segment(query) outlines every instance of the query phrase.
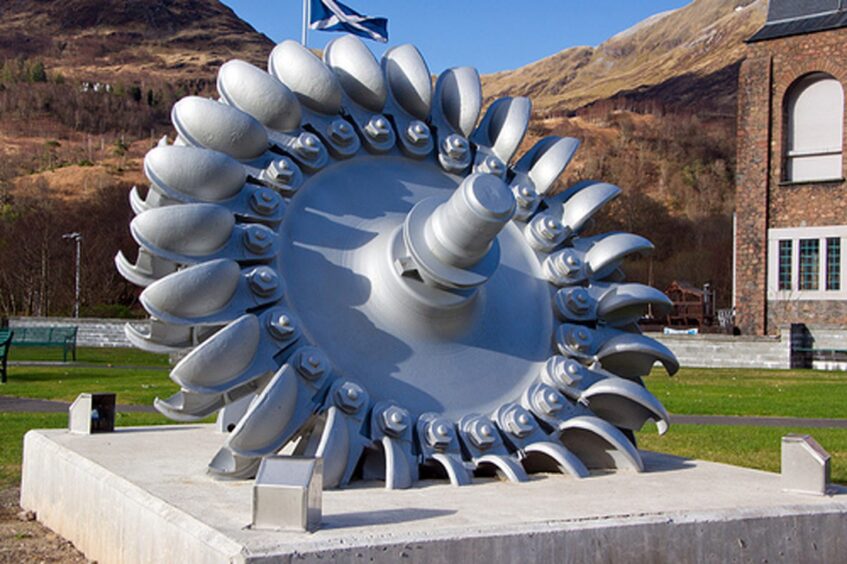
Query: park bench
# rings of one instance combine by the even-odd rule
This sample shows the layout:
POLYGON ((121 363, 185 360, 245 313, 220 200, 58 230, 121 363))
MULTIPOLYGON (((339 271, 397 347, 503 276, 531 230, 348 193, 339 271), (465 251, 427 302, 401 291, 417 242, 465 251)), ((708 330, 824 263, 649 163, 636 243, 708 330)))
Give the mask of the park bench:
POLYGON ((38 347, 61 346, 63 349, 63 361, 67 362, 68 351, 72 353, 72 360, 76 361, 76 350, 77 326, 46 326, 44 327, 17 327, 13 328, 14 333, 12 344, 17 347, 38 347))
POLYGON ((13 331, 7 328, 0 328, 0 382, 5 384, 7 381, 7 361, 13 335, 13 331))

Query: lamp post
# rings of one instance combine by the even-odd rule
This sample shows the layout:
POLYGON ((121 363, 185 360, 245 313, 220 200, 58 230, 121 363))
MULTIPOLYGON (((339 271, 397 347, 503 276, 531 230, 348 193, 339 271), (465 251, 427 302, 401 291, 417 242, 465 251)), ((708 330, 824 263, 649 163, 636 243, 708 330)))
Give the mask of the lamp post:
POLYGON ((76 245, 75 254, 75 290, 74 313, 74 318, 79 318, 80 302, 80 260, 82 235, 78 232, 73 232, 71 233, 62 234, 63 239, 67 239, 75 241, 76 245))

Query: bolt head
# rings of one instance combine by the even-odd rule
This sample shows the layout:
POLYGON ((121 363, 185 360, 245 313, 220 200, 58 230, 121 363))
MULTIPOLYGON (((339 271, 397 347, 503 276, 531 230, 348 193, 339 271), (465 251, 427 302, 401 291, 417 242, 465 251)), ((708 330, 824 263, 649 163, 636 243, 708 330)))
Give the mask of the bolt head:
POLYGON ((380 425, 385 433, 392 436, 399 436, 405 432, 409 425, 410 416, 406 410, 395 405, 391 405, 384 409, 380 415, 380 425))
POLYGON ((334 399, 337 406, 344 411, 351 414, 357 412, 363 407, 366 396, 364 389, 354 382, 347 381, 340 385, 336 390, 334 399))
POLYGON ((582 380, 582 366, 575 360, 559 356, 555 356, 547 361, 545 368, 550 380, 559 388, 565 388, 578 386, 582 380))
POLYGON ((535 428, 532 417, 526 409, 519 405, 515 404, 509 408, 507 412, 503 415, 503 421, 507 431, 513 434, 519 438, 523 438, 531 434, 535 428))
POLYGON ((345 146, 350 144, 353 141, 355 134, 351 126, 346 120, 340 119, 336 119, 330 124, 329 131, 329 135, 332 140, 339 145, 345 146))
POLYGON ((538 195, 532 186, 525 184, 518 184, 512 187, 516 202, 520 207, 529 209, 532 208, 538 199, 538 195))
POLYGON ((418 120, 413 120, 406 129, 406 138, 414 145, 425 145, 431 137, 429 129, 424 123, 418 120))
POLYGON ((281 202, 281 197, 275 192, 268 188, 260 188, 253 192, 250 201, 251 208, 258 213, 266 216, 271 215, 279 209, 281 202))
POLYGON ((406 129, 406 138, 414 145, 426 145, 431 136, 428 128, 425 123, 419 120, 414 120, 409 122, 409 126, 406 129))
POLYGON ((245 229, 243 237, 243 243, 247 249, 256 254, 264 254, 272 247, 274 240, 272 233, 264 227, 256 225, 251 225, 245 229))
POLYGON ((489 156, 484 159, 480 167, 480 171, 487 173, 497 176, 501 175, 504 171, 504 167, 500 160, 493 156, 489 156))
POLYGON ((488 420, 482 417, 478 417, 468 422, 466 428, 467 434, 472 444, 481 450, 485 450, 493 446, 496 442, 496 431, 492 423, 488 420))
POLYGON ((453 425, 446 419, 442 418, 438 418, 428 422, 425 432, 425 436, 427 441, 430 446, 438 450, 447 449, 454 439, 454 434, 453 425))
POLYGON ((535 392, 533 398, 533 404, 543 413, 547 415, 553 415, 563 409, 564 405, 564 399, 559 392, 549 386, 541 385, 535 392))
POLYGON ((328 371, 328 362, 322 353, 317 349, 312 347, 308 347, 299 352, 295 368, 307 379, 313 381, 317 380, 328 371))
POLYGON ((321 149, 321 144, 319 139, 314 134, 307 132, 303 132, 298 137, 295 143, 295 148, 302 158, 309 160, 314 160, 320 155, 321 149))
POLYGON ((582 262, 571 250, 564 250, 551 257, 552 261, 551 266, 557 275, 566 278, 574 278, 578 276, 582 267, 582 262))
POLYGON ((295 173, 294 165, 286 158, 281 158, 271 162, 266 169, 267 175, 272 181, 287 185, 293 181, 295 173))
POLYGON ((585 352, 590 349, 593 342, 593 337, 591 333, 587 328, 581 327, 576 327, 569 330, 566 339, 568 345, 576 351, 585 352))
POLYGON ((551 241, 555 240, 563 234, 564 229, 560 221, 550 216, 541 217, 537 223, 538 231, 544 239, 551 241))
POLYGON ((272 336, 279 340, 288 340, 294 335, 296 328, 293 321, 289 315, 282 313, 282 314, 271 316, 268 322, 268 328, 272 336))
POLYGON ((588 293, 585 289, 580 287, 566 290, 567 296, 565 301, 567 309, 577 315, 584 315, 590 310, 590 297, 588 293))
POLYGON ((444 140, 444 152, 451 158, 455 160, 461 161, 468 155, 470 147, 466 138, 456 134, 451 134, 444 140))
POLYGON ((271 268, 266 266, 261 266, 254 269, 248 276, 249 286, 254 293, 260 296, 265 297, 272 295, 279 288, 279 277, 275 271, 271 268))
POLYGON ((383 142, 389 139, 391 132, 389 124, 386 118, 380 115, 376 115, 371 117, 365 127, 366 134, 374 140, 379 142, 383 142))

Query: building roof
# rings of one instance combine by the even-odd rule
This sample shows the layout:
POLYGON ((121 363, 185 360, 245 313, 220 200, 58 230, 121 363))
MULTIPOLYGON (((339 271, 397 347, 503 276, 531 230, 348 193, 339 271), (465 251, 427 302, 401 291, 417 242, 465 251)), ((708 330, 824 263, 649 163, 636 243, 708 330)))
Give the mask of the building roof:
POLYGON ((769 0, 768 16, 766 23, 748 42, 755 42, 789 36, 805 34, 847 27, 847 0, 769 0))

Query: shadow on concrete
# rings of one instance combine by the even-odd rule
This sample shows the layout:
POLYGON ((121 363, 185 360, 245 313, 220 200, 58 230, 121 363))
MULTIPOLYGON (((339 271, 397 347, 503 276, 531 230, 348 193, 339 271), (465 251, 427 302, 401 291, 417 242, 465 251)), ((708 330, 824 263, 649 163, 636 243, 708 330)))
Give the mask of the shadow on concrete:
POLYGON ((667 454, 640 450, 646 473, 657 473, 682 470, 691 469, 696 466, 691 459, 667 454))
POLYGON ((455 514, 457 510, 446 510, 415 508, 405 508, 401 509, 389 509, 355 512, 332 515, 324 515, 321 529, 337 529, 390 524, 425 520, 455 514))

